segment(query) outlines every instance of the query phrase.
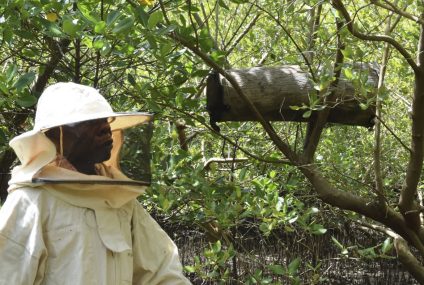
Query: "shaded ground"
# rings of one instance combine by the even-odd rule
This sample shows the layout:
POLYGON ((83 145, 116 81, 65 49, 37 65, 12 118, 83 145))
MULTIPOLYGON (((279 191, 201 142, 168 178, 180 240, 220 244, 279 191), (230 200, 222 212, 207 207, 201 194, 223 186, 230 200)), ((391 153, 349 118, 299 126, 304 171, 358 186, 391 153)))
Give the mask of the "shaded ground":
MULTIPOLYGON (((290 284, 290 280, 271 274, 267 268, 268 264, 279 264, 285 266, 298 256, 302 259, 302 264, 299 270, 302 284, 361 285, 413 285, 417 284, 395 259, 381 259, 383 258, 365 260, 353 254, 347 258, 340 256, 340 251, 334 244, 330 237, 333 236, 344 245, 360 244, 362 246, 371 246, 376 244, 375 240, 364 234, 354 234, 338 230, 332 230, 321 236, 300 236, 294 233, 277 233, 265 239, 257 230, 250 230, 246 233, 238 232, 234 241, 238 254, 226 264, 230 273, 229 281, 221 282, 201 279, 193 274, 189 276, 193 284, 244 284, 247 276, 260 269, 269 276, 273 276, 272 284, 290 284), (317 268, 315 271, 308 267, 307 263, 317 268), (321 280, 317 281, 319 276, 321 280)), ((201 256, 203 251, 209 247, 209 242, 205 239, 205 235, 198 230, 178 227, 166 229, 179 247, 181 259, 184 265, 193 265, 195 256, 201 256)))

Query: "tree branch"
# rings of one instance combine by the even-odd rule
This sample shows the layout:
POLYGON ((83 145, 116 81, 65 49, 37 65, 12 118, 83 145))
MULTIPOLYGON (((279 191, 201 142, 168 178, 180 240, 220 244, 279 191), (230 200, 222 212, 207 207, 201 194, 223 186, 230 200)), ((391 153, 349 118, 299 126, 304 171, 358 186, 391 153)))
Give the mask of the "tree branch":
POLYGON ((252 28, 256 23, 260 16, 259 12, 258 14, 255 15, 255 16, 252 20, 239 36, 236 39, 232 44, 230 48, 228 48, 227 52, 226 50, 227 54, 230 54, 232 51, 238 44, 242 39, 252 28))
POLYGON ((360 39, 370 41, 384 42, 388 43, 394 47, 405 59, 414 71, 418 73, 419 69, 417 65, 408 52, 401 44, 391 37, 384 35, 369 35, 362 33, 355 28, 354 23, 345 7, 341 1, 342 0, 332 0, 332 4, 334 8, 338 10, 346 21, 346 25, 350 33, 354 36, 360 39))
POLYGON ((424 151, 424 112, 421 111, 424 109, 424 75, 423 71, 424 59, 424 26, 421 26, 420 36, 418 48, 418 68, 415 72, 415 82, 412 109, 412 142, 411 147, 412 151, 409 160, 405 180, 401 192, 399 202, 399 207, 401 211, 405 216, 411 227, 418 231, 421 226, 421 223, 419 213, 415 211, 418 207, 416 200, 417 188, 421 175, 423 165, 424 151))
POLYGON ((205 163, 203 169, 206 170, 210 170, 210 165, 213 163, 228 163, 243 162, 247 162, 248 160, 248 158, 209 158, 205 163))
POLYGON ((398 257, 401 262, 405 267, 414 277, 420 284, 424 284, 424 268, 411 252, 408 246, 406 241, 402 238, 399 237, 394 239, 394 246, 396 250, 398 257))
POLYGON ((384 120, 378 116, 376 116, 376 118, 391 134, 404 148, 406 150, 411 154, 412 152, 411 148, 410 148, 400 139, 398 135, 396 135, 392 129, 384 122, 384 120))
POLYGON ((227 142, 234 146, 237 146, 240 151, 241 151, 248 156, 258 161, 266 163, 281 164, 291 165, 294 164, 287 160, 267 159, 262 156, 257 156, 259 155, 254 154, 240 146, 235 142, 226 136, 218 132, 217 132, 211 127, 202 121, 198 120, 196 117, 189 113, 183 110, 177 108, 173 106, 166 105, 159 103, 156 104, 160 105, 165 106, 181 113, 189 117, 203 125, 206 128, 214 134, 217 135, 227 142))
MULTIPOLYGON (((275 146, 300 170, 311 183, 319 196, 324 202, 341 209, 353 211, 370 218, 383 224, 390 228, 403 237, 415 247, 424 255, 424 247, 416 232, 406 225, 404 217, 399 213, 388 207, 383 212, 378 204, 346 191, 342 191, 336 188, 325 179, 314 165, 306 164, 297 154, 293 152, 289 145, 283 141, 277 134, 270 123, 265 120, 262 115, 251 101, 245 95, 235 79, 220 66, 213 61, 209 56, 201 51, 189 41, 172 31, 169 35, 172 39, 179 43, 191 51, 208 65, 226 78, 230 82, 237 93, 240 97, 247 105, 249 109, 262 126, 275 146)), ((424 86, 424 79, 422 81, 424 86)))
POLYGON ((308 67, 309 71, 314 82, 316 82, 316 78, 315 73, 313 70, 310 62, 306 56, 304 52, 294 39, 291 34, 283 24, 268 11, 261 7, 257 5, 256 5, 258 9, 266 13, 270 18, 274 20, 277 24, 287 35, 293 43, 300 54, 303 58, 307 67, 308 67))
POLYGON ((379 2, 381 1, 375 0, 371 0, 371 3, 375 5, 395 13, 406 18, 422 25, 424 24, 424 20, 414 15, 410 14, 403 10, 402 10, 398 7, 392 3, 386 1, 385 0, 386 4, 379 2))
POLYGON ((62 39, 59 43, 50 38, 46 38, 46 42, 47 41, 51 49, 51 55, 49 61, 45 64, 45 68, 43 73, 39 75, 35 84, 32 89, 32 93, 38 97, 44 89, 49 79, 53 73, 58 64, 62 59, 64 55, 67 51, 71 41, 68 39, 62 39))
MULTIPOLYGON (((305 140, 305 145, 303 155, 303 161, 310 163, 313 159, 314 154, 316 150, 323 130, 326 123, 332 106, 330 105, 323 110, 311 115, 310 121, 308 125, 308 131, 305 140), (316 113, 316 119, 313 117, 316 113)), ((337 41, 338 49, 337 49, 335 61, 333 69, 334 77, 335 78, 331 85, 332 90, 328 98, 321 98, 323 105, 326 100, 330 104, 334 104, 336 96, 336 88, 339 82, 339 79, 341 75, 341 69, 344 58, 342 51, 345 47, 340 35, 338 32, 337 37, 337 41)), ((340 31, 342 27, 340 21, 336 20, 337 31, 340 31)), ((320 91, 321 94, 325 94, 328 89, 320 91)))
MULTIPOLYGON (((382 206, 386 204, 386 201, 384 193, 382 173, 381 172, 381 121, 376 119, 375 125, 375 129, 374 133, 375 139, 375 145, 373 153, 374 159, 374 167, 375 181, 376 193, 382 206)), ((390 46, 387 42, 384 49, 382 61, 380 66, 379 79, 377 87, 376 106, 376 116, 381 117, 381 110, 382 106, 380 98, 379 93, 381 93, 383 87, 387 64, 389 59, 390 46)), ((390 15, 387 21, 385 33, 387 35, 389 35, 391 27, 391 17, 394 15, 390 15)))
POLYGON ((234 77, 217 64, 207 55, 194 46, 188 41, 182 37, 175 33, 171 33, 170 36, 172 38, 190 50, 199 57, 208 65, 225 77, 228 81, 233 87, 237 93, 243 100, 262 126, 279 150, 291 161, 299 163, 299 160, 296 154, 290 149, 289 145, 282 141, 269 122, 266 121, 262 115, 251 101, 249 100, 240 87, 234 77))

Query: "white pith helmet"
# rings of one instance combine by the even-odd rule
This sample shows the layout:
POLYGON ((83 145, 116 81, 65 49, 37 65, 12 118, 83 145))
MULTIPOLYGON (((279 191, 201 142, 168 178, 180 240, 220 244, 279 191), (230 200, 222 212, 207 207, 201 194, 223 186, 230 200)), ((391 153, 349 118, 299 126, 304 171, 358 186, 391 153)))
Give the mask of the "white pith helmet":
MULTIPOLYGON (((51 128, 95 119, 110 118, 110 126, 113 133, 120 133, 121 130, 141 124, 150 122, 153 119, 152 114, 141 112, 114 112, 109 104, 106 100, 96 89, 91 87, 70 82, 68 83, 57 83, 50 86, 43 92, 38 101, 33 130, 24 133, 12 139, 9 144, 14 150, 21 163, 22 164, 13 170, 12 174, 16 174, 13 183, 25 180, 30 180, 33 175, 56 157, 56 147, 45 135, 43 132, 51 128)), ((114 148, 120 147, 114 141, 114 148)))

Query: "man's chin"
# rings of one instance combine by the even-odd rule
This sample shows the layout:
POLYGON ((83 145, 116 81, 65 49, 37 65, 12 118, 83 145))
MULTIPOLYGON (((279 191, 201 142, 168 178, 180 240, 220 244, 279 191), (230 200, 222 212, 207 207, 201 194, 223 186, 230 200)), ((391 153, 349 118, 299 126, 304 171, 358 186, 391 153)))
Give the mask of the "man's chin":
POLYGON ((96 163, 101 163, 107 161, 111 158, 111 151, 106 151, 108 152, 101 153, 97 156, 96 163))

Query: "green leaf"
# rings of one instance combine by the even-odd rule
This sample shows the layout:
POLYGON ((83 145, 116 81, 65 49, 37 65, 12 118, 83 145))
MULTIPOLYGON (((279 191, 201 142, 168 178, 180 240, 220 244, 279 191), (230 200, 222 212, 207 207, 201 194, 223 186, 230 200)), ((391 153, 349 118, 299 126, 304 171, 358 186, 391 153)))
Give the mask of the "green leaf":
POLYGON ((240 171, 239 176, 239 180, 244 180, 245 176, 246 178, 247 168, 242 168, 240 171))
POLYGON ((206 52, 208 52, 212 49, 214 45, 213 41, 210 36, 208 30, 205 28, 201 30, 199 38, 199 43, 201 48, 206 52))
POLYGON ((193 273, 195 272, 195 267, 193 266, 184 266, 184 269, 186 272, 193 273))
POLYGON ((358 250, 358 253, 362 256, 366 258, 376 258, 377 256, 377 254, 375 252, 374 247, 369 247, 371 248, 361 249, 363 250, 358 250))
POLYGON ((212 250, 216 253, 220 252, 221 250, 221 243, 219 239, 216 243, 212 244, 212 250))
POLYGON ((353 54, 353 50, 349 47, 345 47, 347 48, 341 50, 342 53, 345 58, 345 59, 349 59, 351 58, 353 54))
POLYGON ((96 49, 100 49, 105 45, 106 41, 107 40, 105 40, 101 38, 102 39, 96 39, 93 44, 93 47, 96 49))
POLYGON ((148 20, 148 28, 153 29, 158 23, 162 21, 163 17, 162 11, 158 10, 154 12, 150 15, 150 16, 148 20))
POLYGON ((288 266, 288 270, 287 268, 289 274, 291 275, 295 275, 297 272, 300 265, 301 260, 300 257, 295 258, 288 266))
POLYGON ((343 73, 346 79, 350 80, 353 79, 353 74, 351 69, 349 68, 345 68, 344 70, 343 68, 343 73))
POLYGON ((88 4, 82 4, 81 1, 77 1, 76 0, 78 9, 84 17, 85 18, 89 21, 93 23, 97 23, 99 21, 98 17, 92 15, 93 9, 92 11, 92 7, 89 7, 88 4))
POLYGON ((209 75, 210 71, 211 70, 198 69, 200 70, 196 70, 190 74, 192 75, 190 76, 197 77, 204 77, 208 75, 209 75))
POLYGON ((332 240, 339 249, 344 250, 345 248, 334 236, 330 237, 332 238, 332 240))
POLYGON ((64 35, 60 28, 59 27, 56 23, 52 23, 48 22, 46 34, 53 37, 62 37, 64 35))
POLYGON ((272 228, 273 227, 269 224, 265 222, 262 222, 259 227, 259 228, 264 234, 265 235, 269 235, 272 228))
POLYGON ((80 26, 78 22, 80 20, 76 19, 74 19, 67 17, 69 18, 65 18, 63 22, 63 31, 67 34, 71 36, 75 36, 79 30, 80 28, 80 26))
POLYGON ((361 109, 361 110, 365 110, 368 109, 368 105, 364 103, 360 103, 359 105, 361 109))
POLYGON ((392 250, 393 246, 393 244, 391 240, 391 238, 386 238, 382 245, 382 246, 381 250, 383 254, 387 254, 388 253, 392 250))
POLYGON ((224 1, 225 0, 218 0, 219 7, 220 6, 224 8, 224 9, 229 10, 229 8, 224 1))
POLYGON ((8 139, 7 136, 2 128, 0 128, 0 144, 4 144, 7 143, 8 139))
POLYGON ((12 64, 10 65, 9 65, 6 71, 6 82, 10 82, 15 76, 17 72, 18 68, 16 64, 12 64))
POLYGON ((286 271, 284 267, 281 265, 269 265, 268 268, 269 269, 275 274, 280 275, 285 275, 286 271))
POLYGON ((36 75, 35 72, 30 72, 21 76, 18 80, 14 85, 13 87, 20 91, 26 87, 28 87, 34 80, 36 75))
POLYGON ((148 26, 148 22, 150 15, 150 14, 145 11, 143 6, 139 6, 138 8, 137 6, 136 13, 138 18, 144 27, 146 27, 148 26))
POLYGON ((9 90, 7 86, 2 82, 0 80, 0 92, 1 90, 0 94, 1 93, 8 95, 9 95, 9 90))
POLYGON ((176 106, 177 106, 181 107, 183 105, 184 97, 181 93, 178 93, 176 97, 175 96, 175 100, 176 106))
POLYGON ((36 104, 37 102, 37 98, 35 96, 28 94, 27 94, 18 98, 16 101, 17 104, 22 107, 30 107, 36 104))
POLYGON ((104 44, 100 49, 100 54, 103 56, 107 55, 111 51, 112 47, 109 41, 105 40, 104 43, 104 44))
POLYGON ((127 76, 128 80, 131 85, 136 87, 137 85, 136 81, 133 75, 132 74, 128 74, 127 76))
POLYGON ((299 276, 295 276, 297 277, 294 277, 291 284, 294 285, 298 285, 302 284, 301 281, 300 277, 299 276))
POLYGON ((134 18, 132 17, 126 17, 118 22, 116 26, 112 29, 112 32, 116 34, 125 32, 134 26, 134 18))
POLYGON ((319 224, 314 224, 311 226, 311 230, 312 234, 319 235, 325 234, 327 231, 328 230, 324 228, 323 225, 319 224))
POLYGON ((149 107, 149 108, 151 111, 159 113, 163 111, 161 107, 157 104, 155 104, 157 103, 153 101, 155 100, 148 100, 147 103, 149 107))
POLYGON ((99 21, 95 26, 94 31, 99 34, 103 34, 105 31, 106 26, 106 22, 104 21, 99 21))
POLYGON ((108 27, 114 24, 118 19, 119 18, 121 17, 121 12, 117 10, 115 10, 108 13, 106 21, 106 23, 108 27))
POLYGON ((309 111, 304 112, 302 116, 304 118, 309 118, 311 116, 312 112, 312 110, 307 110, 309 111))
POLYGON ((241 198, 241 193, 242 195, 240 187, 235 187, 235 190, 236 196, 238 199, 241 198))
POLYGON ((174 47, 170 44, 172 43, 167 42, 163 44, 162 44, 160 48, 160 52, 161 56, 165 56, 171 52, 173 48, 174 47))

